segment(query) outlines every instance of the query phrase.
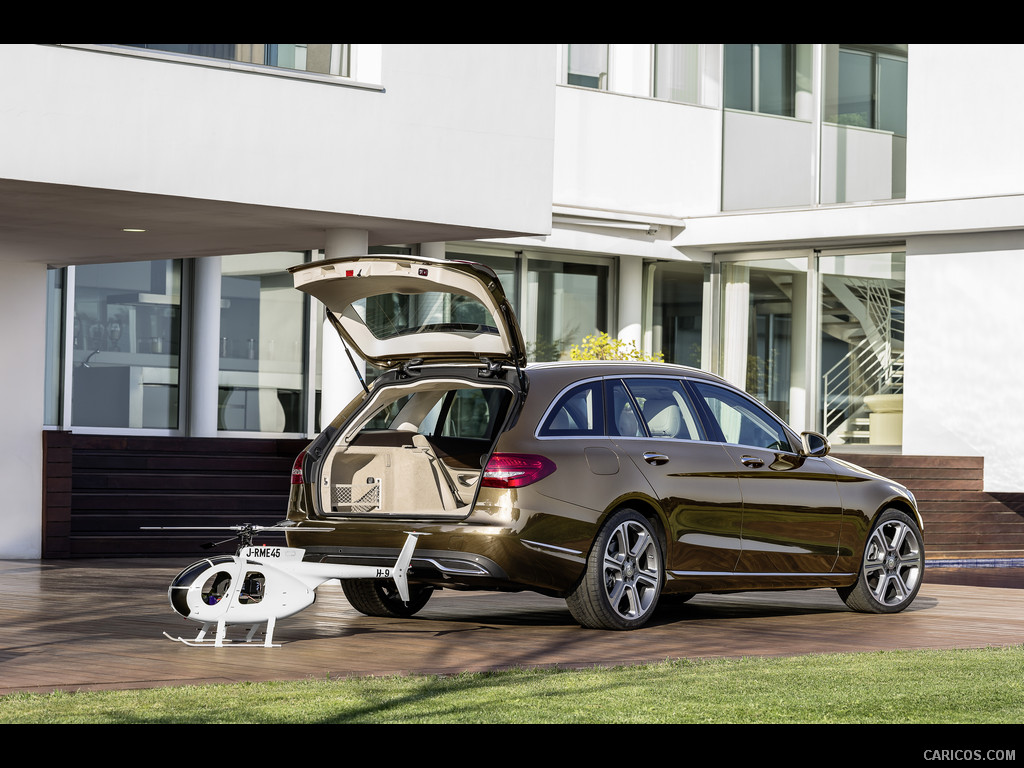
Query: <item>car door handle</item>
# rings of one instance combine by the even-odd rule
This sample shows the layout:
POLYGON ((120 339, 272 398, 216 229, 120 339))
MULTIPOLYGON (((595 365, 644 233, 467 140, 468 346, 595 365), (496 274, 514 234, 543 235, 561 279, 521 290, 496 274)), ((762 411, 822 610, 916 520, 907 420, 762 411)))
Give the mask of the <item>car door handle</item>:
POLYGON ((643 459, 648 463, 654 465, 660 465, 668 462, 669 458, 667 455, 651 452, 645 452, 643 455, 643 459))
POLYGON ((745 467, 758 468, 764 466, 764 460, 758 457, 750 456, 741 456, 741 462, 745 467))

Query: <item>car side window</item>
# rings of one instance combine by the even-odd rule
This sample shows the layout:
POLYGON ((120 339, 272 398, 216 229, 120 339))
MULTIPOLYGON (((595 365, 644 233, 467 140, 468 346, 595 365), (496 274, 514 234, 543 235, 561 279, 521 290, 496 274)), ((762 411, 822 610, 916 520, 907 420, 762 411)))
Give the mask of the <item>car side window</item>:
POLYGON ((616 380, 608 380, 608 407, 607 422, 609 435, 629 437, 645 437, 646 433, 642 421, 637 412, 637 407, 622 381, 616 380))
POLYGON ((749 400, 724 388, 702 382, 691 382, 703 400, 722 433, 726 443, 776 450, 793 451, 786 432, 779 422, 767 411, 749 400))
POLYGON ((601 381, 593 381, 578 386, 565 393, 557 402, 543 422, 539 436, 600 436, 604 434, 603 401, 601 381))
POLYGON ((650 436, 677 439, 700 440, 702 436, 698 420, 694 415, 680 381, 673 379, 636 378, 626 380, 626 384, 640 410, 641 415, 650 436))

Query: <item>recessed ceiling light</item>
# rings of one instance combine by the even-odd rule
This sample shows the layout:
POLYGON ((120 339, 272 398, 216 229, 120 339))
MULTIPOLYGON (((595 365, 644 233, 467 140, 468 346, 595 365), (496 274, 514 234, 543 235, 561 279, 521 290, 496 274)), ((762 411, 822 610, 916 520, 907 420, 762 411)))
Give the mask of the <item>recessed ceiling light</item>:
POLYGON ((131 228, 127 227, 122 229, 123 232, 145 232, 146 230, 142 228, 131 228))

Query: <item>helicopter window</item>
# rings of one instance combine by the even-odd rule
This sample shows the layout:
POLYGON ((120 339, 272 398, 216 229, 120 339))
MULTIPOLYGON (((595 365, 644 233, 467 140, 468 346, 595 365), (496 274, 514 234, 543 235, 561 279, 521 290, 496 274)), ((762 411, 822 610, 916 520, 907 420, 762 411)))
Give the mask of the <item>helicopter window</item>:
POLYGON ((260 572, 250 571, 246 573, 238 599, 239 603, 244 604, 253 604, 261 602, 263 598, 265 585, 265 576, 260 572))
POLYGON ((215 605, 221 601, 228 592, 231 582, 231 575, 226 571, 218 571, 207 579, 202 588, 201 593, 203 603, 207 605, 215 605))

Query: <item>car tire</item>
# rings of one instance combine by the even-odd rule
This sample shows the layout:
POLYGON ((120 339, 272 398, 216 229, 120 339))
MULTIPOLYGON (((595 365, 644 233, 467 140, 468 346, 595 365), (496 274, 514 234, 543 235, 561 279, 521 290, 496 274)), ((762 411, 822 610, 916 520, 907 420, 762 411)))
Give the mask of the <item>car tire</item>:
POLYGON ((860 570, 857 581, 849 587, 838 588, 837 591, 848 607, 856 611, 870 613, 895 613, 903 610, 913 602, 923 581, 925 553, 922 536, 916 523, 911 517, 896 509, 888 509, 879 515, 866 541, 860 570))
POLYGON ((341 583, 345 596, 354 609, 367 616, 376 617, 401 618, 411 617, 424 607, 433 592, 433 586, 410 585, 410 600, 405 604, 393 582, 358 579, 347 580, 343 579, 341 583))
POLYGON ((615 513, 600 530, 587 560, 586 569, 580 582, 566 600, 570 613, 584 627, 600 629, 625 630, 637 628, 646 623, 655 610, 664 580, 663 555, 656 528, 647 518, 632 509, 624 509, 615 513))

